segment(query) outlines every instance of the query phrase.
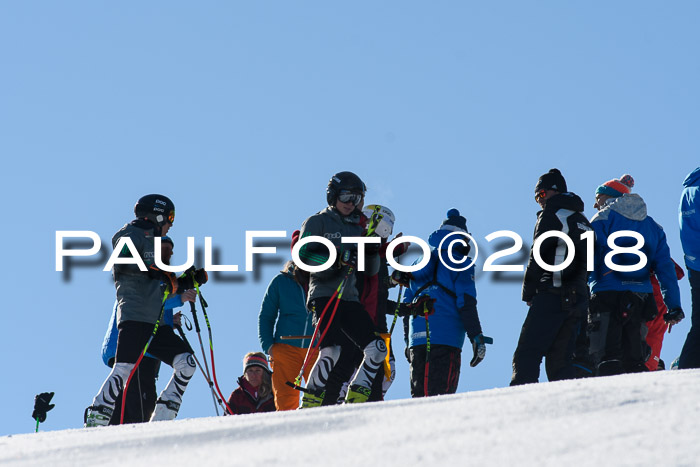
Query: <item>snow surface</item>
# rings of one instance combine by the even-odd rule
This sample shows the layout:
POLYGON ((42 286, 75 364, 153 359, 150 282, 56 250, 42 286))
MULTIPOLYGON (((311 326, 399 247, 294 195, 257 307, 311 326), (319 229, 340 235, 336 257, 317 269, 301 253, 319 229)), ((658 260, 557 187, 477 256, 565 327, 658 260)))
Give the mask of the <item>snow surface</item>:
POLYGON ((194 465, 203 461, 207 465, 284 466, 307 465, 395 466, 508 465, 700 465, 700 437, 697 430, 700 417, 700 370, 683 370, 538 384, 411 400, 401 400, 289 412, 177 420, 170 422, 13 435, 0 438, 0 465, 194 465))

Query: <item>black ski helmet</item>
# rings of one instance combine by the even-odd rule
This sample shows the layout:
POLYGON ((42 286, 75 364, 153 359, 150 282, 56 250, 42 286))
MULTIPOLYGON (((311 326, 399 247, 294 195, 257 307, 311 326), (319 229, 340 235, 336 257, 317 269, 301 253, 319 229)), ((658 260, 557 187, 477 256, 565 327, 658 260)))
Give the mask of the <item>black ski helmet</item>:
POLYGON ((354 173, 347 171, 343 171, 332 176, 327 187, 327 201, 329 206, 334 206, 336 202, 337 197, 341 190, 345 190, 364 195, 366 191, 366 187, 363 181, 354 173))
POLYGON ((164 226, 167 222, 174 223, 175 208, 173 203, 168 197, 157 194, 150 194, 142 197, 138 200, 134 208, 134 212, 137 218, 144 218, 154 223, 160 227, 164 226))

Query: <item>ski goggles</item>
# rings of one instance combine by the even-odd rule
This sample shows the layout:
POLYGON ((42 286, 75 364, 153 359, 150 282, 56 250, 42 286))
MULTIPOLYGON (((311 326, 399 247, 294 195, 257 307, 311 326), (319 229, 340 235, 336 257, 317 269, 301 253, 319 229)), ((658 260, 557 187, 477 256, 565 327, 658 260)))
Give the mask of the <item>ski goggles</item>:
POLYGON ((347 203, 352 202, 355 206, 359 205, 363 198, 362 194, 355 193, 347 191, 341 191, 338 196, 338 200, 343 203, 347 203))
POLYGON ((546 196, 546 191, 545 189, 541 189, 535 193, 535 201, 538 202, 540 201, 538 200, 545 198, 546 196))

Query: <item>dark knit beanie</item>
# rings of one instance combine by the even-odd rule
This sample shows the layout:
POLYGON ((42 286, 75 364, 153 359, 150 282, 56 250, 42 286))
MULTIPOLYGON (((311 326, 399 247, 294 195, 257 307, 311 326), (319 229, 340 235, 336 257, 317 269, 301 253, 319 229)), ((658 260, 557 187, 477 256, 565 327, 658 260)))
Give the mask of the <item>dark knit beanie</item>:
POLYGON ((539 179, 535 188, 535 194, 541 190, 546 190, 551 189, 563 193, 568 191, 565 179, 559 170, 555 168, 549 170, 549 172, 542 175, 539 179))
POLYGON ((627 173, 618 179, 613 179, 606 182, 597 188, 595 194, 601 194, 613 197, 619 197, 625 194, 629 194, 634 184, 634 180, 632 176, 627 173))
POLYGON ((466 221, 465 217, 461 216, 459 211, 455 208, 451 208, 447 213, 447 219, 443 221, 442 225, 441 225, 439 230, 445 230, 467 232, 467 228, 466 221))
POLYGON ((266 356, 261 352, 253 352, 246 354, 243 360, 244 372, 251 366, 259 366, 265 369, 269 373, 271 373, 268 364, 266 356))

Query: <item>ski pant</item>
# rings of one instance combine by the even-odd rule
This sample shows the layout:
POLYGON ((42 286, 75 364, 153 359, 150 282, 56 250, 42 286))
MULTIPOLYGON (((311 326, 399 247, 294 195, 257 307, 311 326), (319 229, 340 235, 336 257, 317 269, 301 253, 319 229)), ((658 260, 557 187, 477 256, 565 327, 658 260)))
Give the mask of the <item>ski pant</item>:
POLYGON ((691 326, 682 349, 679 360, 679 369, 700 368, 700 271, 693 270, 688 268, 688 277, 690 284, 692 305, 691 326))
POLYGON ((655 371, 659 368, 660 355, 664 337, 667 330, 668 326, 663 317, 667 310, 666 306, 664 304, 663 307, 658 309, 658 314, 653 320, 646 322, 646 335, 645 339, 650 351, 650 355, 646 362, 646 365, 649 371, 655 371))
MULTIPOLYGON (((135 321, 124 321, 118 325, 119 332, 117 342, 117 347, 114 367, 94 399, 92 406, 105 406, 111 409, 115 407, 117 398, 121 395, 129 375, 153 332, 154 324, 135 321)), ((192 348, 174 334, 172 326, 160 326, 148 348, 149 353, 158 359, 174 367, 173 376, 159 397, 180 404, 182 395, 195 370, 192 348)), ((127 392, 134 389, 134 384, 130 383, 127 392)))
MULTIPOLYGON (((306 355, 307 349, 302 348, 280 343, 274 343, 270 349, 272 375, 271 379, 275 402, 276 407, 278 411, 291 410, 296 410, 299 406, 299 401, 300 395, 299 391, 287 385, 287 381, 293 382, 299 374, 306 355)), ((304 379, 308 382, 311 366, 308 365, 304 373, 304 379)))
POLYGON ((426 371, 428 375, 428 396, 447 394, 454 394, 458 388, 461 366, 461 349, 447 345, 431 344, 429 354, 427 350, 427 345, 417 345, 409 349, 411 394, 413 398, 426 396, 425 385, 426 371))
POLYGON ((588 295, 571 289, 550 289, 535 295, 522 328, 518 343, 513 357, 511 386, 538 382, 541 362, 544 357, 548 381, 553 381, 574 378, 573 356, 576 340, 576 327, 578 322, 585 313, 588 303, 588 295))
MULTIPOLYGON (((157 396, 156 381, 161 361, 154 358, 144 356, 131 381, 126 400, 124 418, 124 423, 141 423, 148 422, 155 408, 157 396)), ((111 425, 119 425, 121 417, 121 406, 123 393, 117 397, 113 413, 109 423, 111 425)))
POLYGON ((591 300, 589 322, 591 351, 591 357, 596 366, 596 375, 604 376, 635 372, 648 371, 645 365, 646 349, 646 343, 642 335, 641 325, 656 313, 656 305, 652 293, 639 293, 628 291, 602 291, 592 295, 591 300))
MULTIPOLYGON (((348 384, 361 366, 364 355, 362 351, 357 347, 346 337, 346 343, 341 345, 341 351, 340 356, 330 373, 325 391, 325 397, 322 405, 333 405, 341 402, 346 393, 348 384)), ((374 379, 371 388, 371 393, 367 401, 380 401, 384 400, 384 395, 392 383, 395 376, 395 367, 392 347, 390 345, 389 350, 390 356, 390 367, 391 373, 388 379, 385 376, 384 365, 380 366, 374 379)))
POLYGON ((310 311, 314 312, 314 321, 319 329, 319 337, 325 330, 325 334, 320 343, 321 352, 311 372, 308 385, 309 389, 319 392, 324 391, 327 385, 329 376, 340 356, 342 345, 346 338, 362 351, 363 357, 359 370, 350 384, 370 388, 387 353, 385 342, 378 335, 378 329, 360 302, 356 302, 340 300, 339 303, 334 300, 329 306, 321 321, 320 317, 331 297, 323 297, 312 300, 309 304, 310 311), (333 308, 337 302, 338 307, 332 320, 333 308))

